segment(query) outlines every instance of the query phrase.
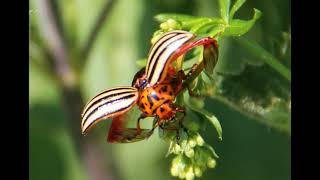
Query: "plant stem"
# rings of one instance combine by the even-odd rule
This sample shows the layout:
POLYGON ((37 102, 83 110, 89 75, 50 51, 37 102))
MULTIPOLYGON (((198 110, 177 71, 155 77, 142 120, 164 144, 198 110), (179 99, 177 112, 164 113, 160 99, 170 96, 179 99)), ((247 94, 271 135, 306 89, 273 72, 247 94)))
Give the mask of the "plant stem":
POLYGON ((67 114, 69 122, 69 127, 73 140, 78 151, 76 153, 83 159, 81 159, 87 167, 89 176, 91 179, 102 180, 106 178, 115 179, 113 171, 106 167, 106 161, 97 161, 97 159, 101 159, 101 148, 95 143, 81 139, 82 136, 80 128, 80 116, 83 105, 79 84, 73 70, 70 66, 68 60, 68 52, 65 44, 65 40, 62 34, 62 23, 59 23, 59 19, 57 5, 55 0, 39 0, 38 5, 40 16, 39 15, 43 38, 46 40, 48 48, 46 48, 49 62, 49 69, 51 69, 58 82, 59 87, 61 88, 62 94, 63 104, 67 114))
POLYGON ((253 55, 262 60, 271 67, 279 73, 285 78, 291 82, 291 71, 286 67, 282 64, 281 64, 279 60, 277 59, 271 54, 260 46, 260 45, 255 42, 250 41, 247 39, 243 37, 239 37, 234 39, 239 43, 245 48, 250 51, 253 55))

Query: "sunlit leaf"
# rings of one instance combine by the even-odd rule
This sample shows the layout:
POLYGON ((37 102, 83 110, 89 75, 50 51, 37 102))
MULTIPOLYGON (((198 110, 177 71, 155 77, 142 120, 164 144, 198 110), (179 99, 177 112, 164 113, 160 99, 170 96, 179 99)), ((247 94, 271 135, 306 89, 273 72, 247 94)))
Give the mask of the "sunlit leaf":
POLYGON ((235 13, 246 1, 247 0, 236 0, 236 1, 232 7, 230 11, 229 18, 232 19, 235 13))
POLYGON ((223 31, 223 36, 240 36, 248 32, 252 27, 256 21, 257 20, 261 17, 262 12, 254 8, 254 15, 252 19, 247 21, 245 20, 236 19, 232 19, 229 24, 226 28, 224 32, 223 31))
POLYGON ((230 0, 219 0, 218 3, 219 1, 220 10, 220 14, 222 18, 225 22, 228 22, 229 20, 229 12, 230 4, 230 0))
POLYGON ((221 125, 219 121, 213 114, 202 108, 196 108, 196 107, 189 104, 189 106, 191 109, 195 111, 200 115, 206 118, 215 128, 218 134, 219 139, 222 140, 222 129, 221 125))

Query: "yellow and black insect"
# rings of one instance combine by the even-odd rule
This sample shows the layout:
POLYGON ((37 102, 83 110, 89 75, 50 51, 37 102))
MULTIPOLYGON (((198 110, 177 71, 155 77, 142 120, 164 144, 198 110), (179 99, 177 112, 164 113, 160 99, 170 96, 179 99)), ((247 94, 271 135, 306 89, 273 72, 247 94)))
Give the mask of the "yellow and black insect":
POLYGON ((179 106, 174 103, 176 97, 184 88, 182 84, 198 65, 196 63, 186 76, 182 70, 178 71, 173 65, 174 61, 194 47, 204 45, 204 58, 205 64, 215 64, 217 60, 218 46, 216 40, 209 37, 193 40, 197 37, 188 31, 176 30, 164 34, 154 43, 149 52, 146 67, 141 69, 135 76, 132 83, 132 87, 120 87, 107 90, 95 96, 85 107, 82 114, 82 121, 81 128, 84 134, 99 121, 109 118, 113 119, 109 132, 108 141, 121 143, 132 142, 144 139, 150 136, 155 128, 170 120, 174 119, 177 111, 185 115, 185 109, 179 106), (142 113, 138 119, 136 128, 124 128, 124 116, 136 103, 142 113), (156 122, 150 131, 140 129, 140 120, 146 117, 156 117, 156 122))

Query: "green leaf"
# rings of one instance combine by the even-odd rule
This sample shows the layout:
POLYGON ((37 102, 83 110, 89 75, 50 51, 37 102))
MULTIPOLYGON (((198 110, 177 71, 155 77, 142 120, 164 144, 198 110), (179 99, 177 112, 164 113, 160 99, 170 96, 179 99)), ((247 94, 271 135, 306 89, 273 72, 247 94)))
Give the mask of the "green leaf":
POLYGON ((219 157, 215 151, 213 147, 207 144, 204 145, 204 146, 211 151, 212 155, 217 158, 219 158, 219 157))
POLYGON ((234 19, 230 21, 229 25, 228 25, 223 33, 223 36, 240 36, 248 32, 252 27, 256 21, 256 20, 260 18, 262 13, 259 10, 255 9, 254 10, 254 15, 252 19, 247 21, 238 19, 234 19))
POLYGON ((228 23, 229 21, 229 12, 230 4, 230 0, 219 0, 220 12, 221 17, 224 21, 224 22, 228 23))
POLYGON ((230 12, 229 16, 230 20, 231 18, 232 20, 235 13, 246 1, 247 0, 237 0, 232 7, 230 12))
POLYGON ((188 15, 182 14, 164 13, 166 14, 159 14, 154 17, 157 21, 161 23, 165 22, 170 19, 177 21, 182 24, 182 29, 189 30, 192 28, 196 28, 193 26, 199 26, 199 24, 207 23, 214 24, 224 24, 224 22, 221 18, 211 17, 201 17, 188 15))
POLYGON ((213 114, 202 108, 201 109, 199 108, 195 108, 195 107, 190 105, 189 103, 188 105, 190 108, 191 109, 197 112, 202 116, 206 118, 206 119, 210 121, 210 122, 215 128, 218 134, 220 140, 222 140, 222 129, 221 125, 219 121, 213 114))
POLYGON ((195 34, 196 34, 205 27, 210 26, 214 25, 213 24, 209 19, 205 19, 207 20, 202 20, 204 21, 200 22, 196 25, 191 28, 190 31, 191 32, 195 34))
POLYGON ((290 135, 291 131, 290 127, 291 123, 291 88, 290 83, 271 68, 265 65, 266 66, 246 66, 244 70, 239 75, 216 75, 214 85, 215 92, 213 93, 212 98, 222 102, 236 110, 253 119, 268 126, 284 132, 290 135))
POLYGON ((281 64, 279 60, 278 60, 270 53, 263 48, 258 44, 252 41, 250 41, 247 39, 240 37, 242 38, 236 38, 237 42, 241 44, 243 48, 247 49, 251 54, 260 59, 270 66, 284 77, 291 82, 291 72, 288 68, 281 64))
POLYGON ((210 37, 214 37, 217 39, 219 38, 215 36, 217 36, 223 32, 225 28, 225 25, 221 24, 218 25, 212 28, 208 34, 210 37))
POLYGON ((264 62, 253 55, 246 49, 242 47, 239 43, 236 42, 234 38, 224 38, 219 41, 219 46, 224 48, 220 48, 219 57, 215 70, 218 73, 226 75, 240 75, 243 71, 247 65, 260 66, 264 64, 264 62))
POLYGON ((180 22, 182 23, 182 25, 183 29, 187 29, 186 30, 193 28, 193 27, 198 25, 203 22, 210 22, 210 24, 214 25, 225 24, 223 20, 223 19, 215 17, 196 17, 196 18, 191 20, 185 21, 180 22))
POLYGON ((196 19, 200 19, 199 18, 194 16, 181 14, 169 13, 162 13, 164 14, 159 14, 154 17, 156 21, 160 22, 164 22, 168 20, 168 19, 172 19, 180 21, 187 21, 196 19))

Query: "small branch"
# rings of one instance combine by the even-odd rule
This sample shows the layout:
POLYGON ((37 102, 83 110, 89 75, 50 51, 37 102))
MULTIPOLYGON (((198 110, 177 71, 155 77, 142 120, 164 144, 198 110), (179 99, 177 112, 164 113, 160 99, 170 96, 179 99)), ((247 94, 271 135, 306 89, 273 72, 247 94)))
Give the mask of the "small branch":
POLYGON ((116 0, 108 0, 103 7, 94 25, 89 34, 88 38, 82 51, 82 64, 84 64, 87 60, 89 54, 100 31, 103 24, 108 16, 109 12, 110 13, 115 1, 116 0))
POLYGON ((40 23, 43 37, 46 41, 48 47, 44 48, 48 53, 48 59, 50 63, 49 67, 53 72, 58 81, 58 84, 61 88, 62 92, 63 104, 67 114, 69 122, 69 128, 76 147, 77 153, 82 159, 81 159, 87 167, 88 173, 90 179, 99 180, 103 180, 107 178, 112 179, 116 179, 115 174, 112 168, 107 166, 107 161, 98 161, 102 153, 102 148, 95 143, 82 139, 82 136, 80 128, 80 116, 84 103, 83 103, 78 80, 68 62, 68 52, 65 44, 65 40, 62 34, 62 23, 59 23, 58 9, 55 0, 39 0, 38 3, 40 23))
POLYGON ((62 37, 59 33, 60 33, 58 28, 56 27, 58 26, 57 21, 55 21, 53 10, 55 6, 54 6, 50 0, 40 0, 39 3, 39 15, 43 30, 43 38, 47 40, 46 42, 48 47, 49 52, 52 57, 52 65, 55 70, 58 77, 62 82, 62 84, 66 85, 67 86, 71 86, 74 82, 74 78, 71 70, 68 64, 67 63, 67 57, 66 48, 64 45, 64 41, 62 37))

